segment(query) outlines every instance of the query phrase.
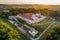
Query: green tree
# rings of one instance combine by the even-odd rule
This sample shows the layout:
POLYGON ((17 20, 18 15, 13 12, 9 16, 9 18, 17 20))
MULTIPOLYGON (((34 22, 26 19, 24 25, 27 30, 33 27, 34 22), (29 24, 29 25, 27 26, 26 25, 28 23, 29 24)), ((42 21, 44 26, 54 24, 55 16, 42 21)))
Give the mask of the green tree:
MULTIPOLYGON (((12 25, 8 22, 2 19, 0 19, 0 40, 25 40, 25 37, 19 33, 19 31, 15 28, 16 27, 12 25)), ((26 38, 26 40, 27 40, 27 39, 26 38)))

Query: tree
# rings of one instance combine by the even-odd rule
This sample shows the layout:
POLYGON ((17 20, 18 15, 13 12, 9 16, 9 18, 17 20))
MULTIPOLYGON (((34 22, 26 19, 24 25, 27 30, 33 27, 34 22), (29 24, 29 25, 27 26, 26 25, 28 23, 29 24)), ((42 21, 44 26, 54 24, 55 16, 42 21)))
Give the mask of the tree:
POLYGON ((21 39, 22 38, 18 31, 14 28, 13 28, 12 24, 11 26, 8 22, 4 22, 6 21, 0 19, 0 40, 18 40, 20 38, 21 39))
POLYGON ((53 26, 55 27, 51 30, 50 30, 48 34, 47 33, 47 37, 46 40, 60 40, 60 38, 57 37, 60 37, 60 25, 56 26, 57 27, 53 26))
POLYGON ((28 8, 27 11, 29 13, 37 13, 38 11, 36 9, 32 8, 28 8))

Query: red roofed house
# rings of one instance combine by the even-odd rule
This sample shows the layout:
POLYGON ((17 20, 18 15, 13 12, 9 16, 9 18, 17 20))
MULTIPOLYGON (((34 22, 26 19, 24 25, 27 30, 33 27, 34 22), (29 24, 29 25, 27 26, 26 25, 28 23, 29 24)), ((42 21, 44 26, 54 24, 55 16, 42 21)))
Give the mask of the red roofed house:
POLYGON ((38 22, 43 20, 47 17, 45 16, 44 16, 39 13, 34 14, 32 13, 22 13, 24 14, 19 14, 15 17, 18 17, 24 20, 28 23, 29 23, 29 24, 38 22))
POLYGON ((19 14, 19 16, 21 16, 30 20, 34 20, 30 17, 32 17, 32 13, 22 13, 24 14, 19 14))

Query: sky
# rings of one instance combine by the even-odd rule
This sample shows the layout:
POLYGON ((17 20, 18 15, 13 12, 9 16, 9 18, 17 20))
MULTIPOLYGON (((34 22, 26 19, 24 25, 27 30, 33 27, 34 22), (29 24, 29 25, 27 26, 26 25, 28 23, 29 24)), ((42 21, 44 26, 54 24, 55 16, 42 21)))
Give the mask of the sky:
POLYGON ((0 4, 51 4, 54 5, 52 4, 59 5, 60 5, 60 0, 0 0, 0 4))

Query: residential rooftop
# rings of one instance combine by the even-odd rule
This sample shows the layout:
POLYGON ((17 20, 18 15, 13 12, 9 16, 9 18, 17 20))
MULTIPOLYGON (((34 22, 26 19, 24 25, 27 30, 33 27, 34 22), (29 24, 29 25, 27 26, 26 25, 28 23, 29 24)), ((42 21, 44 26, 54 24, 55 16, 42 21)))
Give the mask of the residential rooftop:
POLYGON ((35 23, 43 20, 47 17, 40 14, 42 13, 34 13, 36 14, 32 13, 21 13, 16 16, 17 17, 18 17, 26 21, 28 22, 26 23, 31 23, 29 24, 34 23, 35 23))

